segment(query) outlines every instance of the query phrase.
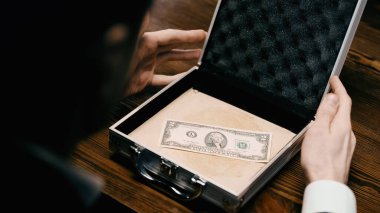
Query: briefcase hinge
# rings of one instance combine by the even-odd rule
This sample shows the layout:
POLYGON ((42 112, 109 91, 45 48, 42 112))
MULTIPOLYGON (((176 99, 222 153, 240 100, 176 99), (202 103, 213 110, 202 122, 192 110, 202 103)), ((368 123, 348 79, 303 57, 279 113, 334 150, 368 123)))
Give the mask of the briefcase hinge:
POLYGON ((160 167, 160 171, 165 175, 169 177, 176 178, 176 174, 178 166, 171 162, 161 157, 160 167))

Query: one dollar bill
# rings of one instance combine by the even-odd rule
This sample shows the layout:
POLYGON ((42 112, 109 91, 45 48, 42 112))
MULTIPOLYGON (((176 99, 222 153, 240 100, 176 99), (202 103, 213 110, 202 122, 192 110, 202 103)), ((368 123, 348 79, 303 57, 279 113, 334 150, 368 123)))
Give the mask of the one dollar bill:
POLYGON ((271 143, 271 133, 265 132, 258 132, 219 127, 187 122, 172 120, 166 120, 160 141, 160 146, 169 148, 178 149, 201 153, 240 159, 256 161, 257 162, 269 162, 271 143))

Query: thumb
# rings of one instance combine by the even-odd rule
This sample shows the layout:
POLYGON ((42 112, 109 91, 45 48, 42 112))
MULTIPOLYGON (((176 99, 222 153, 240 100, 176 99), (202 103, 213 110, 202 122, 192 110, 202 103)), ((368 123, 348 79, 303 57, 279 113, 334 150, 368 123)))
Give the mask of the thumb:
POLYGON ((337 95, 332 93, 328 93, 323 99, 317 111, 315 119, 316 125, 327 126, 329 126, 331 122, 335 116, 337 112, 339 100, 337 95))

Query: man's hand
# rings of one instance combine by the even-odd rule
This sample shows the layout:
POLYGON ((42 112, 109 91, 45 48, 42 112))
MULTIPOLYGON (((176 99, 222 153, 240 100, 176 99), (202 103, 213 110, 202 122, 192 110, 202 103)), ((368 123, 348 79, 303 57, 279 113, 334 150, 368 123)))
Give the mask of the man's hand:
POLYGON ((317 111, 314 124, 312 126, 307 132, 304 139, 301 151, 301 164, 304 169, 306 176, 310 182, 321 180, 332 180, 344 183, 346 183, 348 179, 349 170, 353 153, 356 145, 356 139, 351 128, 351 120, 350 116, 351 110, 351 100, 346 91, 343 85, 337 76, 333 76, 330 81, 331 87, 333 92, 326 95, 322 101, 317 111))
POLYGON ((201 54, 201 49, 177 49, 185 46, 203 43, 206 38, 206 32, 202 30, 188 30, 190 31, 168 29, 166 30, 144 33, 141 38, 137 47, 135 55, 131 65, 131 72, 129 76, 129 82, 126 95, 134 94, 144 89, 147 85, 158 86, 163 86, 168 84, 174 80, 185 74, 184 72, 173 76, 157 75, 154 72, 156 66, 168 61, 183 60, 194 60, 199 58, 201 54))

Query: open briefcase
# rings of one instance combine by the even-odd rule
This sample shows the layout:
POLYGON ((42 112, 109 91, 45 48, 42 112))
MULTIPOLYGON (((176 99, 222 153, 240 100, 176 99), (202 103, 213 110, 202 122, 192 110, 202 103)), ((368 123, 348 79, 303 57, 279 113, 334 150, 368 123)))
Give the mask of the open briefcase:
MULTIPOLYGON (((201 197, 229 211, 237 211, 299 151, 303 136, 313 120, 317 108, 324 94, 328 92, 328 80, 331 75, 340 73, 365 5, 365 0, 293 0, 289 1, 275 0, 268 1, 248 0, 227 0, 218 2, 198 66, 193 67, 187 75, 165 87, 134 110, 110 127, 110 149, 127 157, 135 163, 137 171, 157 188, 183 200, 190 200, 201 197), (268 162, 263 162, 224 157, 179 149, 171 149, 160 146, 162 134, 170 134, 167 130, 169 120, 198 125, 271 133, 271 145, 260 148, 268 154, 268 162)), ((238 143, 239 148, 244 148, 250 145, 238 143)), ((221 147, 213 147, 214 151, 220 151, 221 147)), ((192 132, 188 137, 196 137, 192 132)))

